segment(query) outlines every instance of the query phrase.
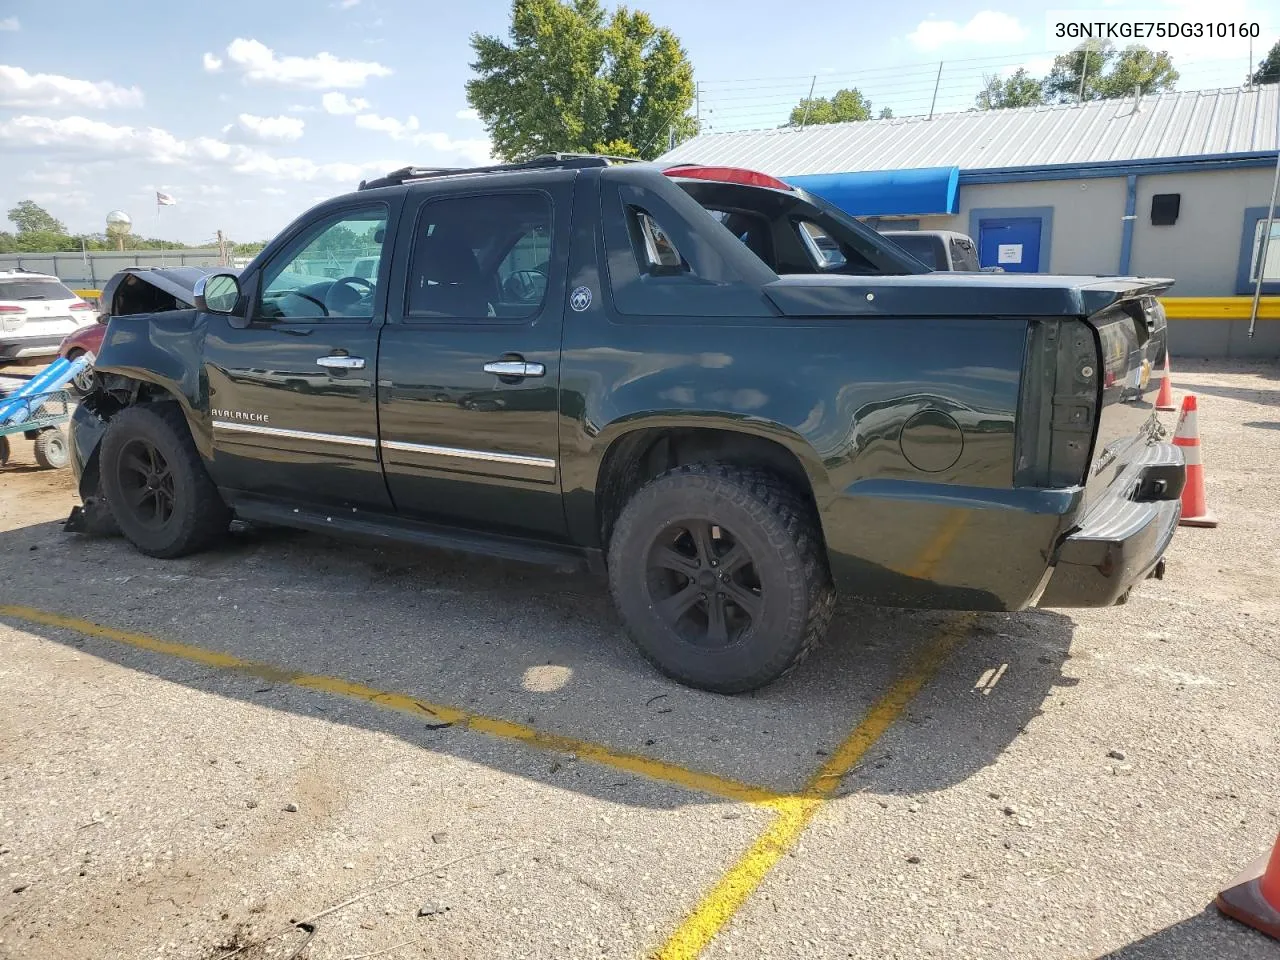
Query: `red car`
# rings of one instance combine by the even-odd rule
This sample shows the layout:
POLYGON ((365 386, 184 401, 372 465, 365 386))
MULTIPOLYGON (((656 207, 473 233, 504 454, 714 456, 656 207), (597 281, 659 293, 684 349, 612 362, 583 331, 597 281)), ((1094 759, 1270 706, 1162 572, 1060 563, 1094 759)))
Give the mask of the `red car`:
MULTIPOLYGON (((221 268, 180 266, 176 267, 127 267, 111 277, 101 290, 98 323, 81 329, 65 338, 58 349, 58 356, 71 360, 90 353, 96 356, 100 349, 111 316, 160 312, 193 308, 192 290, 197 280, 221 268)), ((74 392, 83 395, 92 388, 92 370, 86 370, 74 379, 71 385, 74 392)))

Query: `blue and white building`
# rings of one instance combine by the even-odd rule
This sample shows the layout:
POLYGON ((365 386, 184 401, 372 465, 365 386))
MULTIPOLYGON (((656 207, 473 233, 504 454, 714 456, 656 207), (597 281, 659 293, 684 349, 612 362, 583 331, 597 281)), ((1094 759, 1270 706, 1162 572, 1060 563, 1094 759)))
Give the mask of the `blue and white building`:
MULTIPOLYGON (((1280 322, 1263 323, 1253 341, 1244 334, 1280 140, 1280 84, 1249 88, 1180 92, 1117 100, 768 130, 702 134, 678 146, 661 160, 740 166, 779 176, 820 195, 880 228, 958 230, 976 239, 982 263, 1013 271, 1170 276, 1178 281, 1168 301, 1178 351, 1203 355, 1280 355, 1280 322)), ((1264 274, 1264 293, 1280 294, 1280 226, 1275 225, 1264 274)), ((1280 319, 1280 302, 1268 301, 1263 313, 1280 319)))

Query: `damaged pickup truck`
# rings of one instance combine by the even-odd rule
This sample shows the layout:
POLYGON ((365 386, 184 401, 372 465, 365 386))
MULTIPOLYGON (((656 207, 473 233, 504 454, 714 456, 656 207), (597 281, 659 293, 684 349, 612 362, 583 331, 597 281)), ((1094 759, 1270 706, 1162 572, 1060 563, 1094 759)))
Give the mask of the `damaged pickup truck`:
POLYGON ((309 210, 278 237, 239 275, 215 274, 197 282, 192 309, 112 318, 88 394, 73 420, 73 461, 89 515, 114 522, 141 552, 171 558, 213 546, 235 519, 554 563, 575 562, 606 573, 624 626, 648 660, 681 682, 726 693, 754 689, 793 669, 828 630, 836 593, 888 605, 992 610, 1117 604, 1140 580, 1157 573, 1179 518, 1184 462, 1154 417, 1150 373, 1165 335, 1158 295, 1171 280, 934 272, 823 200, 762 174, 722 167, 666 167, 560 154, 519 164, 465 170, 403 169, 309 210))

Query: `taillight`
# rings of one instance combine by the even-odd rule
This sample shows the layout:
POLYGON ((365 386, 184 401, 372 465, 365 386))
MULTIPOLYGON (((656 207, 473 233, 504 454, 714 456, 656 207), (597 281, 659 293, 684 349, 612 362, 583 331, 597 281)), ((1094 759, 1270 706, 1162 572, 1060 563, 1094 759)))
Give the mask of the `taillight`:
POLYGON ((669 167, 663 171, 666 176, 678 179, 697 179, 790 191, 795 190, 792 186, 773 176, 745 169, 723 166, 710 166, 689 165, 669 167))
POLYGON ((71 304, 70 309, 73 311, 84 311, 94 309, 91 305, 83 301, 77 301, 71 304))
POLYGON ((1015 485, 1060 488, 1081 485, 1087 481, 1103 376, 1100 348, 1093 328, 1082 320, 1033 320, 1029 327, 1023 371, 1016 442, 1015 485))
POLYGON ((24 314, 27 312, 25 308, 18 306, 0 304, 0 314, 24 314))

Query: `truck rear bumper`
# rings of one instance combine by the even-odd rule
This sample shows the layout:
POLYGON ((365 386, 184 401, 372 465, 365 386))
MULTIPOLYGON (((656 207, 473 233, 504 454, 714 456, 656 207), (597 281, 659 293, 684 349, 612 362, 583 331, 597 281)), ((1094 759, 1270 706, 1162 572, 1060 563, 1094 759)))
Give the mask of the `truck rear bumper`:
POLYGON ((1090 506, 1078 528, 1063 538, 1055 552, 1053 571, 1037 604, 1042 607, 1071 607, 1108 606, 1126 599, 1130 588, 1156 570, 1176 530, 1181 512, 1180 496, 1186 475, 1181 451, 1170 443, 1157 443, 1146 448, 1109 487, 1107 493, 1090 506))

